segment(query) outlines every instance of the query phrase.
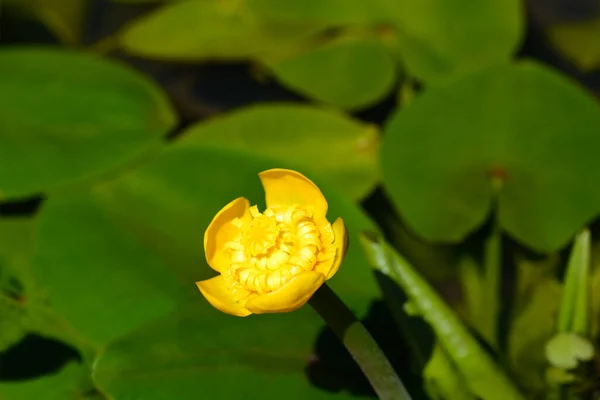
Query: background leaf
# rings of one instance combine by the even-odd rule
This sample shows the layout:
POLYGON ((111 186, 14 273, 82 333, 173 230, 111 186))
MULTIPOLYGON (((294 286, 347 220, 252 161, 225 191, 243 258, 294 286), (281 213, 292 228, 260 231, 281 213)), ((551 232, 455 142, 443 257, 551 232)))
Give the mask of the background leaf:
POLYGON ((2 114, 0 125, 0 197, 18 197, 55 188, 73 181, 99 175, 129 160, 154 144, 174 126, 175 118, 169 105, 158 88, 144 77, 125 67, 113 62, 98 59, 89 55, 49 48, 10 48, 0 50, 0 107, 2 114))
POLYGON ((558 314, 557 332, 571 332, 586 336, 589 332, 591 304, 590 297, 591 281, 590 277, 591 251, 591 235, 589 229, 585 229, 577 235, 576 235, 566 270, 561 298, 561 303, 558 314))
POLYGON ((333 26, 377 25, 384 28, 400 55, 410 74, 428 83, 438 83, 510 59, 520 44, 524 19, 521 0, 490 0, 485 2, 474 0, 425 0, 417 2, 390 0, 373 0, 368 2, 353 0, 344 1, 336 0, 249 0, 249 4, 259 14, 276 20, 311 23, 323 23, 333 26))
POLYGON ((131 23, 122 33, 120 39, 121 46, 127 51, 133 54, 151 58, 185 60, 203 60, 207 59, 228 60, 240 60, 275 49, 284 48, 306 40, 323 30, 324 25, 303 23, 293 24, 266 20, 257 15, 247 6, 246 1, 184 1, 168 4, 154 12, 131 23))
POLYGON ((521 300, 523 306, 512 316, 507 341, 507 360, 513 371, 518 382, 530 393, 540 396, 544 395, 546 389, 544 376, 547 365, 545 354, 545 346, 548 340, 553 336, 556 326, 556 316, 559 306, 561 287, 560 283, 552 277, 539 277, 531 287, 526 296, 521 300))
POLYGON ((553 42, 557 49, 579 68, 585 71, 589 71, 600 68, 600 17, 592 20, 557 24, 549 28, 548 33, 549 39, 553 42))
POLYGON ((390 91, 396 80, 396 64, 381 40, 374 37, 350 37, 330 41, 321 46, 281 57, 274 57, 262 59, 282 84, 310 98, 342 108, 352 109, 365 107, 377 102, 390 91))
POLYGON ((42 0, 6 0, 9 6, 13 5, 16 9, 30 14, 34 16, 44 23, 63 43, 71 45, 79 44, 82 39, 88 0, 54 0, 50 1, 42 0))
POLYGON ((373 189, 378 178, 378 154, 380 139, 376 126, 361 123, 333 110, 302 105, 280 104, 275 105, 261 105, 249 107, 192 126, 185 131, 181 140, 188 147, 232 149, 267 157, 285 164, 292 164, 304 171, 322 179, 358 201, 373 189))
POLYGON ((389 5, 397 36, 398 46, 409 73, 429 83, 444 81, 509 59, 519 46, 523 27, 523 6, 521 0, 423 0, 418 2, 386 0, 389 5))
POLYGON ((430 359, 423 372, 424 382, 428 392, 429 397, 433 400, 475 400, 476 398, 469 390, 463 376, 457 370, 454 366, 446 353, 441 346, 436 345, 430 359))
POLYGON ((429 240, 459 241, 482 223, 490 211, 492 196, 492 177, 503 179, 498 201, 498 217, 501 227, 518 240, 535 249, 546 251, 562 247, 578 229, 598 213, 600 206, 600 186, 590 183, 589 177, 600 173, 595 150, 600 144, 596 126, 600 126, 600 110, 596 102, 574 85, 560 76, 535 63, 525 63, 495 67, 423 93, 392 118, 386 129, 382 154, 382 170, 385 186, 397 209, 416 232, 429 240))

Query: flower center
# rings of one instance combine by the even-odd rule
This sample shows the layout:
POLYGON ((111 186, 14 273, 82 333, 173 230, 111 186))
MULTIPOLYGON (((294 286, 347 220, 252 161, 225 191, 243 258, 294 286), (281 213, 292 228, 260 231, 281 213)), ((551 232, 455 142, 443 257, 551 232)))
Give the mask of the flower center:
POLYGON ((260 215, 252 220, 245 228, 246 228, 242 238, 245 247, 251 256, 255 257, 267 254, 276 244, 278 236, 278 228, 275 220, 264 215, 260 215))
POLYGON ((231 266, 225 275, 237 301, 246 300, 252 295, 268 293, 278 289, 299 273, 312 270, 322 262, 331 262, 335 255, 334 238, 333 229, 327 220, 314 221, 312 211, 297 206, 285 207, 271 207, 260 213, 255 205, 249 209, 253 219, 249 221, 235 219, 232 223, 239 228, 239 236, 225 245, 231 253, 231 266))

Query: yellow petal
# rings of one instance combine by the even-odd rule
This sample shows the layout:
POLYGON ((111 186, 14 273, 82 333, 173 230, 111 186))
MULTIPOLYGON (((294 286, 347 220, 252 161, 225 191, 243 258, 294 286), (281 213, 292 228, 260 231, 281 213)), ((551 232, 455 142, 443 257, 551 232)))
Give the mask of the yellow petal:
POLYGON ((279 205, 288 206, 295 204, 307 208, 314 209, 314 219, 318 221, 326 216, 328 206, 325 198, 318 187, 310 180, 298 172, 292 170, 282 169, 270 169, 259 174, 260 179, 266 194, 266 203, 267 207, 271 207, 279 205))
POLYGON ((326 261, 315 266, 315 271, 322 273, 327 281, 329 279, 337 272, 346 253, 348 245, 348 235, 343 219, 339 218, 332 224, 334 235, 334 240, 333 244, 336 248, 336 254, 334 259, 326 261))
POLYGON ((219 211, 205 231, 204 240, 204 246, 207 263, 215 270, 222 273, 228 269, 230 265, 230 255, 224 251, 224 247, 227 242, 232 240, 239 233, 239 228, 230 222, 237 217, 243 220, 248 220, 252 218, 249 209, 249 203, 247 199, 241 197, 232 201, 219 211))
POLYGON ((255 314, 268 313, 275 313, 295 311, 305 304, 318 288, 323 284, 325 277, 321 274, 315 271, 307 271, 292 277, 288 283, 276 291, 260 296, 253 298, 246 303, 246 308, 255 314))
POLYGON ((200 291, 209 302, 213 306, 222 312, 236 316, 244 317, 249 315, 252 313, 232 299, 234 298, 230 292, 222 275, 206 280, 197 282, 196 283, 200 291))

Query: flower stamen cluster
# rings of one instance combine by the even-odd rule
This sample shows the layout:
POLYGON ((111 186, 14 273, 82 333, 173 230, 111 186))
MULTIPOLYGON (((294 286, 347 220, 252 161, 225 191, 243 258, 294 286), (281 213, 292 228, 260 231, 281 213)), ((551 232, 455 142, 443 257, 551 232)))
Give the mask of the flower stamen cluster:
POLYGON ((317 263, 333 259, 337 251, 333 244, 334 234, 330 223, 326 219, 317 224, 313 219, 312 211, 295 206, 267 208, 264 213, 260 213, 255 205, 249 209, 253 219, 246 223, 237 217, 231 223, 240 229, 238 236, 224 245, 231 253, 231 265, 226 275, 237 301, 243 301, 253 294, 261 295, 277 290, 287 283, 294 276, 306 271, 311 271, 317 263))

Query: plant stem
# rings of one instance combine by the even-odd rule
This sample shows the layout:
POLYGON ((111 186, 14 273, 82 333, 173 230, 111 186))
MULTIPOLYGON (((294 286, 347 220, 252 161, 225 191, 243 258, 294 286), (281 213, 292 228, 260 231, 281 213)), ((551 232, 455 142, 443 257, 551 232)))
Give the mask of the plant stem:
POLYGON ((373 387, 380 400, 410 400, 411 397, 390 363, 371 335, 362 324, 334 292, 324 283, 311 298, 309 303, 328 325, 342 342, 361 369, 373 387))
MULTIPOLYGON (((498 329, 500 310, 501 306, 500 301, 500 296, 502 272, 502 230, 498 218, 497 211, 492 211, 491 222, 491 231, 484 243, 483 254, 482 305, 478 317, 481 335, 497 350, 499 346, 498 335, 498 329)), ((492 210, 496 210, 499 197, 505 178, 501 171, 492 177, 491 187, 494 194, 494 197, 492 210)))
POLYGON ((502 268, 502 235, 497 218, 494 214, 492 223, 492 227, 490 235, 486 240, 484 246, 484 260, 483 264, 484 268, 483 275, 483 287, 482 294, 483 298, 481 310, 479 317, 481 321, 481 334, 493 347, 497 348, 498 344, 498 320, 500 312, 500 291, 502 268))

